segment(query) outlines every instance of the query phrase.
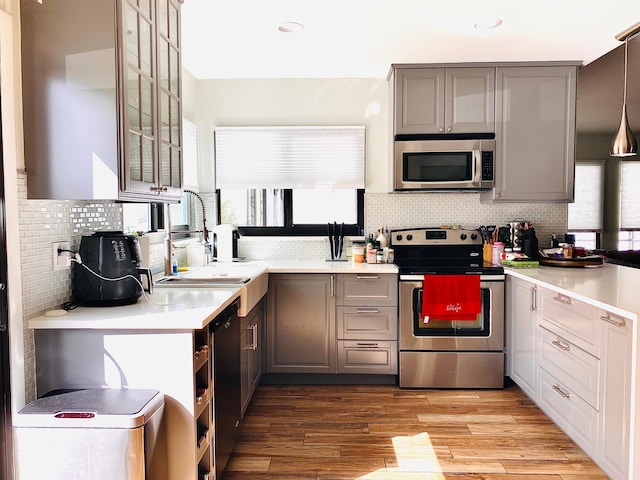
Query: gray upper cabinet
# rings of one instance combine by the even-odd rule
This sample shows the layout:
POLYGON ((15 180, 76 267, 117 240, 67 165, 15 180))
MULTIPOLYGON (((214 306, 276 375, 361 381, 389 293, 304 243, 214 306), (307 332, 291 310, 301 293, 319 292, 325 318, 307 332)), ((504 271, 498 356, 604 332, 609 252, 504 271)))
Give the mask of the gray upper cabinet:
POLYGON ((181 0, 50 0, 40 3, 29 0, 21 0, 21 11, 25 156, 29 198, 70 199, 112 199, 142 201, 178 201, 181 195, 182 173, 180 10, 181 0))
POLYGON ((495 186, 492 191, 482 193, 481 200, 512 202, 534 201, 539 202, 572 202, 574 192, 575 140, 577 65, 501 67, 497 69, 496 84, 496 147, 495 186))
POLYGON ((448 67, 446 68, 395 68, 394 90, 393 95, 395 105, 394 134, 436 134, 459 133, 493 133, 495 128, 495 67, 448 67))

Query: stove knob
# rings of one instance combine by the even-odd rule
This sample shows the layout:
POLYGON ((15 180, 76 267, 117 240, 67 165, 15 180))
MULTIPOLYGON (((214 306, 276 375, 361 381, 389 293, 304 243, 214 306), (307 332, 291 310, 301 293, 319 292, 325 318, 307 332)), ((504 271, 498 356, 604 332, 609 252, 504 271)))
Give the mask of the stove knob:
POLYGON ((396 241, 400 242, 403 238, 401 234, 397 234, 396 237, 396 241))
POLYGON ((472 233, 471 235, 471 239, 474 240, 478 239, 477 238, 477 234, 476 233, 472 233))
POLYGON ((464 241, 465 240, 467 239, 467 235, 463 233, 463 234, 460 235, 460 239, 464 241))
POLYGON ((407 241, 411 241, 413 238, 412 234, 408 234, 407 237, 407 241))

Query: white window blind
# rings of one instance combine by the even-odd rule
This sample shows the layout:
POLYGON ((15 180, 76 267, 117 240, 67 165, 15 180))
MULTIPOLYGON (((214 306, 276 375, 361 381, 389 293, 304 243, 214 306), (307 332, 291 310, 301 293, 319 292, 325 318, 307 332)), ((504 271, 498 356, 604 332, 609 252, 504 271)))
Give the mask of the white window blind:
POLYGON ((221 127, 215 129, 215 153, 216 187, 220 189, 263 188, 298 189, 306 188, 317 189, 351 189, 364 188, 365 140, 365 126, 350 126, 320 127, 221 127))
POLYGON ((198 130, 196 125, 188 120, 183 118, 183 176, 184 180, 183 185, 186 188, 198 189, 198 130))
POLYGON ((640 229, 640 162, 632 162, 621 162, 620 171, 620 228, 625 229, 640 229))
POLYGON ((600 231, 603 227, 604 172, 604 161, 594 162, 577 163, 575 169, 575 202, 568 204, 568 227, 570 231, 581 230, 600 231))

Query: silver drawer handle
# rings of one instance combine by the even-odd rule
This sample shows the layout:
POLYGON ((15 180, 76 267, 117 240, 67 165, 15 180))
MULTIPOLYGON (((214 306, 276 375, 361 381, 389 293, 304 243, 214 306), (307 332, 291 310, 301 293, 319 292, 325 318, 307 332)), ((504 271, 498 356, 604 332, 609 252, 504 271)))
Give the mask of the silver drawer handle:
POLYGON ((376 343, 359 343, 359 342, 356 344, 357 348, 378 348, 378 344, 376 343))
POLYGON ((371 314, 375 313, 379 313, 379 310, 377 309, 360 309, 360 308, 356 310, 356 313, 371 313, 371 314))
POLYGON ((568 399, 570 398, 570 394, 564 391, 561 387, 557 385, 553 385, 552 388, 559 394, 564 398, 568 399))
POLYGON ((358 279, 379 279, 379 276, 377 275, 363 275, 360 274, 356 275, 357 280, 358 279))
POLYGON ((613 325, 617 327, 626 327, 626 322, 623 320, 618 321, 610 317, 610 315, 602 315, 604 316, 600 316, 600 319, 613 325))
POLYGON ((567 305, 571 305, 571 303, 572 303, 570 298, 565 298, 560 295, 556 296, 554 296, 553 299, 554 300, 567 305))
POLYGON ((551 343, 560 349, 564 351, 570 351, 570 346, 563 343, 557 340, 553 341, 551 343))

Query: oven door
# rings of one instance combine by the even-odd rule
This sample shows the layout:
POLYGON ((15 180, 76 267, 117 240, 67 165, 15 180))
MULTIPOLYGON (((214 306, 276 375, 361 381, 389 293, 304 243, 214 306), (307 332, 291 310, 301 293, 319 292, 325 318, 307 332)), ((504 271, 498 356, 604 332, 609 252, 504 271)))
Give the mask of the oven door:
POLYGON ((480 281, 482 312, 477 317, 475 321, 458 321, 431 319, 427 323, 421 318, 423 289, 423 283, 420 276, 410 276, 416 279, 409 280, 401 278, 399 287, 400 301, 399 323, 400 329, 400 350, 423 351, 502 351, 504 347, 504 275, 499 275, 482 276, 480 281))

